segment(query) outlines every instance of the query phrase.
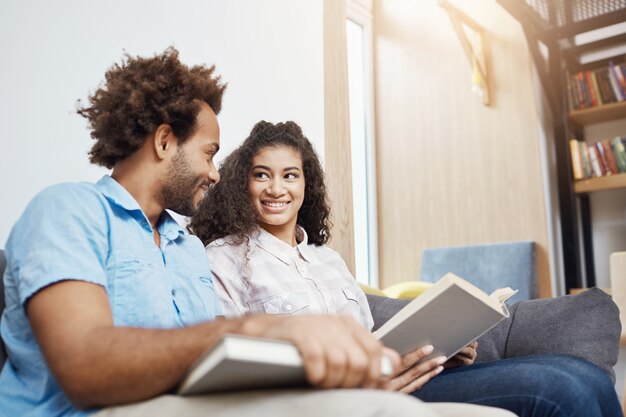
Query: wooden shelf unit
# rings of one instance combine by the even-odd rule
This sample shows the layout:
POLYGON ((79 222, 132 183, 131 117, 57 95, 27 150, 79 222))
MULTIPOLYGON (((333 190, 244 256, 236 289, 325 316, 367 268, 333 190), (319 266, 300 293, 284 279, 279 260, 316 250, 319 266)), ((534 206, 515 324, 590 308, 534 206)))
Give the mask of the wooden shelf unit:
POLYGON ((611 103, 581 110, 574 110, 569 113, 569 120, 580 126, 585 126, 591 124, 603 122, 621 118, 626 118, 626 101, 620 101, 622 102, 611 103))
POLYGON ((572 176, 569 140, 574 137, 583 140, 583 126, 619 119, 626 118, 626 102, 618 102, 587 109, 568 112, 566 74, 574 74, 581 71, 594 70, 609 66, 609 62, 622 63, 626 57, 623 53, 596 59, 590 62, 582 58, 592 52, 604 51, 614 46, 623 44, 626 34, 613 35, 578 45, 575 39, 577 35, 618 24, 626 21, 626 6, 622 1, 604 0, 496 0, 504 8, 520 22, 542 86, 553 117, 554 149, 557 177, 563 265, 566 292, 573 288, 595 286, 595 268, 594 264, 590 198, 588 194, 595 191, 626 188, 626 173, 599 178, 575 181, 572 176))

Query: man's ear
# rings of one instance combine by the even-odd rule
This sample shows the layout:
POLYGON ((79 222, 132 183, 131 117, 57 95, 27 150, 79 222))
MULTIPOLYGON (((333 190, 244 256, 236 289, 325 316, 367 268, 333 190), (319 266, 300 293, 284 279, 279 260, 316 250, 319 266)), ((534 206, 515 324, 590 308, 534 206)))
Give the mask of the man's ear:
POLYGON ((169 153, 175 150, 177 145, 178 141, 172 130, 171 126, 167 124, 161 124, 156 130, 154 134, 153 143, 156 155, 158 159, 165 159, 169 153))

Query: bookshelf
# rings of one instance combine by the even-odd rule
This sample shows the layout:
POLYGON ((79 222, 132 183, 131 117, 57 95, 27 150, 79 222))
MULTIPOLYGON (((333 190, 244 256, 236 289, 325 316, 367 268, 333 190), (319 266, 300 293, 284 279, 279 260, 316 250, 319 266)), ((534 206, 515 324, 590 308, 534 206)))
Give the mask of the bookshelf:
POLYGON ((592 178, 574 181, 574 189, 577 194, 581 194, 606 190, 626 188, 626 173, 618 174, 596 178, 592 178))
POLYGON ((570 111, 569 118, 571 122, 581 126, 608 121, 620 118, 626 118, 626 101, 623 101, 615 103, 611 103, 594 107, 587 109, 570 111))
MULTIPOLYGON (((626 2, 619 0, 498 0, 496 1, 520 22, 552 114, 554 138, 553 142, 556 164, 563 263, 566 293, 573 288, 595 286, 595 281, 591 213, 589 194, 598 191, 626 188, 626 173, 575 181, 572 174, 569 141, 573 137, 584 141, 584 126, 626 118, 626 101, 619 102, 568 112, 566 72, 573 74, 581 71, 594 70, 608 66, 609 61, 616 63, 625 61, 626 57, 623 53, 610 56, 600 54, 590 61, 587 54, 600 52, 624 44, 626 34, 612 35, 577 45, 575 37, 584 33, 621 23, 626 21, 626 2)), ((605 138, 589 138, 595 140, 605 138)))

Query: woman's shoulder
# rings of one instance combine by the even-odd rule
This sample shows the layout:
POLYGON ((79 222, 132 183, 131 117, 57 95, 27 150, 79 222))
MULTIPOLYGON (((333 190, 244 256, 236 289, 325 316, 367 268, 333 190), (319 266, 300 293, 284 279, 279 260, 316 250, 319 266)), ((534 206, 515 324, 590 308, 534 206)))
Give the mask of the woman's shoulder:
POLYGON ((205 247, 206 251, 209 256, 219 254, 231 254, 234 256, 242 255, 250 251, 254 246, 254 240, 247 235, 242 236, 238 235, 229 235, 215 240, 211 242, 205 247))

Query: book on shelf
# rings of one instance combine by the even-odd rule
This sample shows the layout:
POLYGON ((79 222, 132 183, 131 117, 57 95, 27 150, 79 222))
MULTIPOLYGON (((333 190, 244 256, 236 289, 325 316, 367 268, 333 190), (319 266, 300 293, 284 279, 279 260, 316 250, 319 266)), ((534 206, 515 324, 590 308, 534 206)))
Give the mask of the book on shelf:
POLYGON ((620 173, 626 173, 626 148, 625 148, 621 138, 619 136, 612 139, 611 143, 615 156, 615 157, 620 173))
MULTIPOLYGON (((499 289, 488 295, 475 286, 453 274, 449 273, 399 311, 378 330, 374 334, 382 343, 403 355, 429 343, 435 347, 434 352, 428 356, 443 355, 449 358, 510 315, 504 302, 517 292, 509 288, 499 289)), ((301 355, 295 345, 287 341, 227 334, 216 345, 200 356, 181 379, 176 392, 180 395, 191 395, 211 392, 250 389, 307 386, 301 355)), ((381 372, 385 375, 392 374, 392 366, 389 357, 382 357, 381 372)))
POLYGON ((601 141, 598 141, 594 143, 594 145, 597 149, 598 159, 602 170, 603 176, 607 176, 612 175, 612 171, 610 169, 605 153, 604 146, 603 146, 601 141))
POLYGON ((603 68, 592 71, 580 71, 571 75, 566 71, 566 86, 568 105, 569 111, 586 109, 611 103, 626 100, 626 63, 615 64, 609 61, 608 67, 603 68))
POLYGON ((588 148, 585 142, 581 141, 577 141, 579 146, 579 153, 582 164, 583 176, 584 178, 588 178, 592 177, 592 170, 589 158, 588 148))
POLYGON ((588 152, 594 178, 595 177, 602 177, 603 175, 601 166, 600 166, 597 154, 596 148, 593 146, 589 146, 588 148, 588 152))
POLYGON ((574 179, 577 180, 584 178, 582 162, 580 154, 580 150, 579 141, 575 139, 571 139, 569 143, 570 145, 570 152, 572 168, 574 179))
POLYGON ((422 346, 430 344, 434 347, 434 352, 427 357, 441 356, 452 357, 464 347, 477 339, 509 315, 505 301, 517 292, 508 287, 499 289, 488 295, 477 287, 452 273, 448 273, 430 288, 413 300, 391 318, 374 333, 385 345, 404 355, 422 346))
POLYGON ((611 142, 607 139, 603 139, 605 140, 600 141, 604 150, 605 157, 607 161, 608 168, 609 168, 612 174, 618 174, 620 173, 615 157, 612 147, 611 142))
POLYGON ((609 78, 611 82, 612 87, 618 100, 619 101, 623 101, 626 97, 626 90, 622 88, 626 86, 620 82, 620 80, 617 74, 621 72, 618 67, 616 72, 616 67, 613 63, 609 61, 609 78))

